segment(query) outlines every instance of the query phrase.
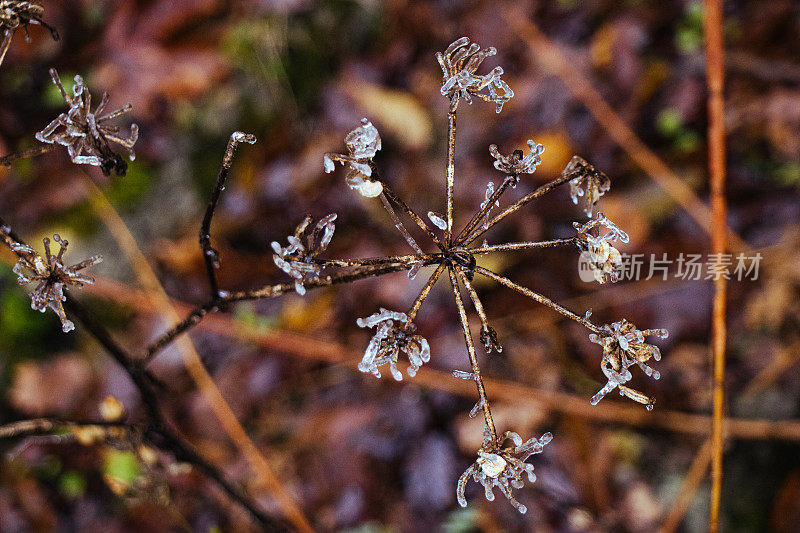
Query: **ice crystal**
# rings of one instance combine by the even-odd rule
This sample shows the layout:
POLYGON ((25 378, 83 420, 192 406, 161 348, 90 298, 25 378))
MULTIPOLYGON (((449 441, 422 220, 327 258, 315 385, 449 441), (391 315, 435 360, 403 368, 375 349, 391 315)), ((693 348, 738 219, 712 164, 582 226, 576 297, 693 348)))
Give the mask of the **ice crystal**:
POLYGON ((531 484, 535 481, 534 466, 525 462, 531 455, 541 453, 545 445, 552 441, 552 434, 546 433, 538 439, 532 438, 523 443, 522 438, 515 432, 507 431, 496 440, 487 424, 484 430, 483 446, 477 452, 478 458, 460 477, 457 484, 457 499, 460 506, 466 507, 465 487, 470 477, 475 481, 483 485, 486 499, 493 502, 495 496, 493 490, 497 486, 514 507, 522 514, 527 513, 527 507, 516 500, 512 494, 512 489, 521 489, 524 485, 523 473, 531 484), (508 446, 502 447, 507 441, 511 441, 508 446))
POLYGON ((103 114, 109 99, 108 93, 104 93, 96 109, 91 111, 91 94, 84 84, 81 76, 76 75, 73 90, 74 97, 70 97, 65 90, 55 69, 50 69, 50 74, 54 83, 60 91, 69 108, 67 112, 61 114, 41 131, 36 133, 36 139, 41 142, 66 146, 72 162, 78 164, 86 164, 100 167, 104 175, 109 175, 113 171, 119 176, 124 176, 127 171, 127 164, 122 157, 111 150, 109 143, 117 144, 126 150, 131 161, 135 159, 133 147, 138 138, 138 126, 132 123, 130 136, 127 140, 119 136, 120 127, 107 123, 112 120, 129 112, 133 107, 128 104, 117 110, 103 114))
POLYGON ((452 100, 452 108, 456 108, 461 97, 471 104, 471 97, 475 96, 485 101, 495 103, 497 114, 501 111, 504 103, 511 99, 514 94, 510 88, 500 77, 503 73, 502 67, 497 66, 489 73, 485 75, 475 74, 485 58, 496 54, 496 49, 492 47, 483 49, 476 43, 470 44, 469 38, 463 37, 451 43, 444 53, 439 52, 436 57, 443 71, 443 82, 440 92, 452 100))
POLYGON ((441 214, 431 211, 429 211, 427 215, 430 221, 438 228, 444 231, 447 229, 447 222, 441 214))
POLYGON ((620 394, 645 405, 650 411, 656 401, 633 389, 623 385, 632 378, 629 368, 634 365, 638 365, 646 375, 656 380, 660 378, 660 373, 646 364, 650 360, 660 361, 661 357, 659 347, 645 343, 645 336, 655 336, 666 339, 669 333, 664 329, 651 329, 640 331, 631 323, 626 320, 622 320, 602 327, 600 333, 593 333, 589 335, 590 341, 603 346, 603 357, 601 363, 601 368, 608 381, 606 385, 596 394, 591 398, 591 404, 595 405, 610 391, 619 388, 620 394))
POLYGON ((378 367, 388 363, 391 374, 397 382, 402 380, 402 373, 397 369, 398 357, 401 352, 405 353, 408 358, 410 365, 407 369, 408 377, 414 377, 417 371, 422 365, 430 360, 430 348, 427 340, 421 336, 413 334, 415 326, 408 321, 408 316, 404 313, 392 311, 381 308, 379 312, 364 318, 359 318, 356 323, 363 328, 376 328, 375 333, 368 345, 358 367, 361 372, 370 372, 377 377, 382 377, 378 367))
POLYGON ((311 230, 312 217, 308 216, 298 225, 293 235, 288 236, 288 245, 283 247, 277 242, 273 241, 271 245, 274 251, 273 260, 278 267, 295 279, 295 287, 298 294, 304 295, 306 290, 303 284, 304 280, 318 277, 323 266, 317 259, 317 255, 326 249, 332 239, 335 229, 336 214, 331 214, 319 220, 311 230))
POLYGON ((370 164, 372 159, 381 148, 381 139, 377 130, 368 119, 363 118, 360 126, 349 132, 344 139, 348 149, 349 155, 339 154, 324 154, 323 159, 323 165, 326 173, 334 172, 335 166, 334 161, 338 161, 343 165, 348 165, 346 180, 348 186, 366 197, 375 197, 381 194, 383 187, 380 181, 372 180, 372 168, 370 164))
POLYGON ((491 353, 493 350, 500 354, 504 350, 498 340, 496 331, 492 327, 484 326, 480 332, 480 340, 487 354, 491 353))
POLYGON ((588 263, 597 282, 602 284, 608 281, 615 282, 619 279, 620 270, 622 263, 621 253, 608 241, 620 241, 626 244, 629 240, 628 235, 601 213, 597 213, 595 218, 582 225, 577 222, 573 224, 578 233, 577 245, 583 252, 580 260, 588 263), (589 231, 598 226, 604 226, 607 231, 592 235, 589 231))
POLYGON ((545 149, 543 145, 539 144, 532 140, 528 140, 529 153, 526 156, 523 151, 519 149, 515 150, 507 156, 502 155, 499 151, 497 146, 493 144, 489 146, 490 154, 495 158, 494 167, 504 173, 518 177, 518 175, 524 173, 531 174, 535 172, 537 168, 541 163, 541 155, 545 149))
POLYGON ((66 300, 65 290, 71 286, 81 287, 87 284, 93 284, 94 280, 79 271, 103 261, 100 256, 94 256, 74 265, 65 267, 63 263, 63 257, 68 245, 68 241, 55 234, 52 239, 61 247, 56 255, 51 253, 49 237, 43 239, 45 257, 40 256, 31 246, 18 243, 13 244, 10 249, 18 255, 18 261, 12 270, 17 276, 19 285, 35 282, 39 282, 31 294, 31 308, 43 312, 49 307, 56 313, 62 323, 62 331, 66 333, 74 329, 74 325, 66 316, 62 302, 66 300))
POLYGON ((576 177, 570 180, 570 193, 573 203, 577 205, 580 199, 583 198, 583 210, 590 219, 593 213, 593 208, 599 198, 605 194, 610 188, 611 182, 608 176, 578 156, 574 156, 566 168, 564 172, 569 175, 575 175, 576 177))

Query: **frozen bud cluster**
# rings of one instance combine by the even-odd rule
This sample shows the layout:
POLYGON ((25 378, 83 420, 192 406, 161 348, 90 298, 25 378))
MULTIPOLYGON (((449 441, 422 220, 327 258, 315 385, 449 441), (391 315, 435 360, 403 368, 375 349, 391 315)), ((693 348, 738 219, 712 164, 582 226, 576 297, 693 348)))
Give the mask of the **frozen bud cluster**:
POLYGON ((274 251, 273 260, 278 267, 295 279, 295 287, 298 294, 304 295, 306 290, 303 284, 303 280, 317 278, 321 271, 322 266, 317 260, 317 255, 326 249, 332 239, 335 229, 336 214, 331 214, 319 220, 315 226, 311 227, 313 220, 312 216, 307 216, 297 227, 293 235, 288 236, 288 246, 283 247, 277 242, 273 241, 271 245, 274 251))
POLYGON ((498 339, 496 331, 491 326, 484 326, 480 332, 480 341, 484 346, 486 353, 490 354, 493 350, 498 353, 502 353, 503 348, 498 339))
POLYGON ((486 75, 479 75, 475 73, 485 59, 496 54, 496 49, 492 47, 483 50, 477 43, 470 44, 469 38, 463 37, 451 43, 444 53, 439 52, 436 56, 443 72, 443 84, 440 91, 442 95, 451 99, 451 109, 455 109, 461 97, 471 104, 473 95, 485 101, 496 103, 496 113, 501 112, 504 103, 511 99, 514 94, 510 88, 500 77, 503 73, 503 69, 499 65, 486 75))
POLYGON ((597 282, 602 284, 608 281, 615 282, 619 279, 620 269, 622 262, 621 254, 609 241, 628 243, 629 239, 628 235, 601 213, 597 213, 595 218, 582 225, 577 222, 573 224, 578 233, 577 247, 582 250, 580 261, 587 262, 597 282), (599 231, 597 236, 589 233, 594 227, 605 226, 606 232, 599 231))
POLYGON ((66 316, 62 302, 66 300, 65 289, 71 286, 81 287, 87 284, 93 284, 94 280, 79 271, 103 261, 100 256, 94 256, 77 264, 65 267, 63 263, 63 257, 68 245, 68 240, 63 240, 56 234, 52 239, 61 247, 56 255, 51 252, 49 238, 43 238, 45 257, 38 255, 33 248, 27 245, 18 243, 12 244, 11 249, 18 255, 18 261, 12 270, 17 276, 19 285, 35 282, 39 282, 31 294, 31 308, 43 312, 49 307, 56 313, 62 323, 62 331, 66 333, 74 330, 74 325, 66 316))
POLYGON ((576 176, 569 181, 571 199, 576 206, 582 198, 583 210, 590 219, 593 213, 593 208, 599 198, 605 194, 610 188, 611 182, 609 177, 579 156, 574 156, 564 170, 564 176, 576 176))
POLYGON ((387 364, 394 379, 398 381, 402 380, 403 376, 397 368, 398 358, 401 352, 406 354, 410 364, 407 370, 408 377, 414 377, 421 366, 430 360, 430 349, 428 341, 420 335, 413 334, 415 326, 409 322, 406 313, 391 311, 381 308, 379 312, 357 320, 358 326, 364 328, 376 328, 375 333, 367 347, 358 368, 363 372, 370 372, 377 377, 382 377, 378 367, 387 364))
POLYGON ((631 323, 624 319, 609 325, 604 325, 599 333, 593 333, 589 335, 590 341, 603 346, 603 357, 601 363, 601 368, 608 381, 606 385, 596 394, 591 398, 591 404, 595 405, 609 392, 618 387, 621 394, 646 406, 648 410, 652 410, 655 400, 650 398, 639 392, 624 385, 631 379, 630 366, 637 365, 648 376, 656 379, 660 379, 660 373, 646 364, 652 359, 658 361, 662 358, 658 347, 645 343, 645 336, 656 336, 662 338, 667 338, 669 332, 665 329, 651 329, 640 331, 631 323))
POLYGON ((65 146, 73 163, 99 166, 104 175, 109 175, 113 171, 119 176, 124 176, 127 171, 127 164, 122 157, 111 150, 109 143, 116 144, 125 149, 131 161, 135 159, 133 147, 138 138, 138 125, 132 124, 129 138, 125 139, 119 136, 120 127, 108 123, 112 120, 129 112, 133 107, 129 104, 113 112, 104 113, 109 99, 108 93, 104 93, 96 109, 91 111, 91 94, 85 86, 81 77, 76 75, 72 98, 67 94, 55 69, 50 69, 51 78, 69 107, 68 111, 60 115, 41 131, 34 135, 41 142, 65 146))
POLYGON ((545 149, 543 145, 539 144, 532 140, 528 140, 529 153, 526 156, 523 151, 519 149, 515 150, 507 156, 502 155, 499 151, 497 146, 493 144, 489 146, 490 154, 495 158, 494 167, 498 170, 507 174, 517 176, 523 173, 531 174, 535 172, 537 168, 541 163, 541 155, 545 149))
POLYGON ((484 430, 484 437, 482 445, 477 454, 478 458, 459 478, 457 486, 457 500, 462 507, 466 507, 465 488, 470 476, 475 481, 483 485, 486 499, 493 502, 495 496, 493 490, 497 486, 514 507, 522 514, 527 513, 527 507, 516 500, 512 494, 512 489, 521 489, 524 485, 523 473, 531 484, 536 481, 533 465, 525 462, 531 455, 541 453, 545 445, 552 441, 552 435, 546 432, 540 439, 532 438, 524 442, 516 432, 507 431, 499 438, 495 437, 487 425, 484 430))
POLYGON ((365 197, 378 197, 384 188, 380 181, 372 180, 372 172, 371 161, 381 147, 381 139, 377 130, 368 119, 363 118, 360 126, 349 132, 345 138, 345 142, 348 149, 349 155, 339 154, 327 154, 323 156, 324 169, 327 174, 335 170, 335 160, 348 167, 346 181, 349 187, 357 191, 365 197))

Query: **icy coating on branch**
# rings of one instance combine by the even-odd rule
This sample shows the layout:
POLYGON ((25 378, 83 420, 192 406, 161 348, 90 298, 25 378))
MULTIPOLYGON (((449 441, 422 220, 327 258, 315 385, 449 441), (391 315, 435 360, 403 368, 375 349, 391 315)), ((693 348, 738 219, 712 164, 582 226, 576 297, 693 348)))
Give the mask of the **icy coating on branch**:
POLYGON ((328 153, 323 156, 324 169, 327 174, 335 170, 335 160, 348 167, 346 181, 349 187, 357 191, 365 197, 378 197, 384 189, 380 181, 372 180, 372 168, 370 164, 377 152, 381 147, 381 139, 377 130, 368 119, 362 118, 361 125, 348 133, 345 140, 350 155, 328 153))
POLYGON ((358 327, 377 329, 366 349, 362 360, 357 367, 363 372, 370 372, 377 377, 382 377, 378 367, 388 363, 390 371, 394 379, 400 382, 403 378, 402 374, 397 368, 399 353, 405 353, 408 358, 410 365, 407 369, 408 377, 414 377, 419 368, 425 363, 429 362, 431 353, 428 341, 421 336, 412 334, 415 329, 413 324, 408 322, 407 314, 380 308, 379 312, 357 320, 358 327))
POLYGON ((132 123, 130 136, 127 140, 117 135, 121 127, 109 124, 110 121, 131 111, 132 106, 128 104, 117 110, 103 114, 109 99, 108 93, 103 93, 101 100, 96 109, 91 112, 91 94, 84 85, 81 76, 76 75, 72 98, 67 94, 55 69, 50 69, 51 78, 69 107, 68 111, 60 115, 41 131, 34 135, 41 142, 66 146, 73 164, 86 164, 100 167, 104 175, 110 175, 112 170, 119 176, 124 176, 127 171, 127 164, 122 157, 111 150, 109 143, 117 144, 126 150, 131 161, 135 160, 134 145, 138 138, 138 126, 132 123))
POLYGON ((61 246, 57 254, 51 253, 49 237, 43 239, 45 257, 40 256, 31 246, 18 243, 12 244, 11 249, 18 255, 18 261, 12 270, 17 276, 19 285, 35 282, 39 282, 31 294, 31 308, 43 312, 49 307, 56 313, 62 323, 62 331, 66 333, 74 330, 74 325, 66 316, 62 302, 66 300, 65 289, 71 286, 78 287, 94 283, 94 279, 85 275, 79 271, 101 262, 102 258, 98 255, 66 268, 63 263, 63 257, 68 245, 68 241, 55 234, 52 240, 61 246))
POLYGON ((645 405, 648 410, 652 410, 655 400, 631 388, 624 386, 632 377, 629 368, 634 365, 638 365, 646 375, 656 380, 660 378, 660 373, 646 364, 651 359, 658 361, 662 358, 658 347, 645 343, 645 336, 655 336, 664 339, 668 337, 668 331, 664 329, 651 329, 640 331, 631 323, 626 320, 622 320, 602 327, 600 334, 593 333, 589 335, 589 341, 603 346, 603 357, 601 363, 601 368, 608 381, 606 385, 591 398, 590 403, 595 406, 609 391, 619 388, 620 394, 645 405))
POLYGON ((486 75, 480 75, 474 74, 486 57, 496 55, 496 50, 493 46, 483 50, 477 43, 470 44, 469 38, 463 37, 451 43, 444 53, 439 52, 436 56, 443 72, 443 82, 440 92, 452 100, 451 110, 455 110, 461 97, 471 104, 473 96, 496 104, 496 112, 500 113, 505 102, 509 101, 515 95, 509 87, 500 77, 503 73, 503 69, 499 65, 486 75), (489 93, 482 93, 484 89, 489 93))
POLYGON ((563 172, 567 175, 575 175, 576 177, 570 180, 570 196, 576 206, 582 198, 582 208, 588 217, 592 219, 593 208, 601 196, 602 196, 610 189, 611 181, 608 176, 578 156, 574 156, 563 172))
POLYGON ((499 438, 494 437, 487 424, 484 428, 484 436, 482 446, 477 452, 478 458, 460 477, 457 484, 457 499, 460 506, 466 507, 465 487, 471 475, 474 481, 483 484, 486 500, 494 501, 494 487, 498 487, 514 507, 522 514, 527 513, 527 507, 516 500, 512 494, 512 489, 521 489, 524 485, 523 473, 530 483, 535 483, 534 465, 524 462, 532 455, 541 453, 545 445, 552 441, 552 434, 546 433, 538 439, 532 438, 524 442, 518 433, 507 431, 499 438), (511 445, 502 447, 509 440, 511 445))
POLYGON ((577 247, 582 250, 580 261, 586 261, 589 265, 596 281, 602 284, 608 281, 615 282, 619 279, 622 258, 620 253, 609 241, 628 243, 629 239, 628 235, 601 213, 597 212, 596 218, 582 225, 576 222, 572 224, 578 232, 577 247), (604 233, 599 232, 596 236, 588 232, 597 226, 603 226, 608 230, 604 233))
POLYGON ((523 173, 531 174, 535 172, 537 168, 541 163, 541 155, 545 149, 543 145, 539 144, 532 140, 528 140, 529 153, 525 156, 523 151, 519 149, 515 150, 507 156, 502 155, 499 151, 497 146, 493 144, 489 146, 490 154, 495 158, 494 167, 504 173, 517 176, 523 173))
POLYGON ((335 229, 336 214, 331 214, 319 220, 314 227, 310 229, 313 218, 309 215, 298 225, 293 235, 287 236, 288 246, 282 247, 275 240, 271 244, 274 252, 273 259, 278 267, 295 279, 295 289, 298 294, 304 295, 306 290, 303 284, 304 280, 318 277, 323 266, 316 260, 318 254, 324 251, 332 240, 335 229))

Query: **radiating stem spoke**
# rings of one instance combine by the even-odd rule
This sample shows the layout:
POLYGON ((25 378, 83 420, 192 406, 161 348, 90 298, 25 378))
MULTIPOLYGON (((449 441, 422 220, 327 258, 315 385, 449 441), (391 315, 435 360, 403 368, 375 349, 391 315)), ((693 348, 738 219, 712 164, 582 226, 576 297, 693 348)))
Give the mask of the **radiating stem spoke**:
POLYGON ((463 239, 462 243, 468 245, 496 224, 533 200, 540 197, 574 178, 572 174, 562 173, 562 176, 538 188, 508 207, 491 219, 485 225, 480 226, 467 237, 463 239))
POLYGON ((462 244, 474 229, 487 214, 491 210, 493 205, 497 202, 504 192, 513 184, 517 182, 518 176, 514 175, 512 176, 507 176, 501 185, 491 196, 486 202, 484 206, 477 212, 461 232, 455 241, 454 246, 458 246, 462 244))
POLYGON ((595 333, 600 333, 600 328, 586 318, 582 317, 567 309, 546 297, 518 284, 507 278, 480 266, 476 266, 474 271, 498 282, 534 300, 567 317, 583 325, 595 333))
POLYGON ((456 271, 453 267, 449 267, 448 270, 455 299, 472 369, 478 392, 483 404, 483 411, 487 426, 490 430, 495 443, 497 440, 497 434, 487 398, 483 381, 477 359, 477 355, 472 337, 470 331, 465 308, 459 288, 456 271))
POLYGON ((433 231, 428 224, 411 209, 399 196, 384 183, 383 186, 383 192, 389 200, 401 209, 432 239, 440 250, 444 251, 445 249, 444 243, 441 240, 433 231))
POLYGON ((493 245, 473 248, 469 250, 472 253, 481 255, 493 252, 504 252, 522 250, 544 248, 549 248, 573 245, 577 243, 579 239, 574 238, 558 239, 548 241, 511 243, 498 245, 493 245))
POLYGON ((414 320, 422 304, 439 278, 446 266, 446 263, 442 262, 437 267, 413 303, 411 308, 407 314, 408 317, 407 324, 411 324, 414 320))
POLYGON ((448 156, 446 180, 447 180, 447 198, 446 215, 447 219, 446 242, 452 243, 452 232, 454 213, 454 183, 455 161, 456 122, 456 110, 452 105, 448 115, 448 156))
POLYGON ((383 191, 379 196, 384 207, 389 214, 396 228, 403 236, 411 248, 418 254, 423 254, 423 251, 405 227, 404 225, 397 215, 383 191))

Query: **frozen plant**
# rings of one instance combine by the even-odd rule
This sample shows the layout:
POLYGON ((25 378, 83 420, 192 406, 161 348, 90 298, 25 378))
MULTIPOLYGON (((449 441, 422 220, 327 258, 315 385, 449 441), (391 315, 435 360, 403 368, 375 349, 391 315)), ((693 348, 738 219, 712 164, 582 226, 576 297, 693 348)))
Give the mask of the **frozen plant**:
POLYGON ((506 174, 515 176, 515 183, 519 178, 519 174, 525 173, 532 174, 541 163, 541 155, 545 149, 543 145, 539 144, 532 140, 528 140, 529 153, 526 156, 522 150, 517 149, 507 156, 502 155, 499 151, 497 146, 493 144, 489 146, 490 153, 495 158, 494 167, 498 170, 506 174))
POLYGON ((323 265, 317 261, 316 256, 327 248, 333 236, 335 229, 336 214, 331 214, 319 220, 315 226, 311 227, 313 220, 312 216, 307 216, 296 228, 294 234, 287 237, 289 245, 283 247, 274 240, 271 245, 274 252, 273 259, 278 267, 295 279, 295 289, 298 294, 304 295, 306 291, 302 281, 306 279, 318 277, 323 265))
POLYGON ((524 515, 527 511, 527 507, 516 500, 512 493, 512 489, 521 489, 524 485, 523 474, 530 483, 535 483, 534 465, 524 462, 532 455, 541 453, 545 445, 552 441, 552 434, 546 433, 538 439, 532 438, 524 442, 518 433, 507 431, 498 437, 487 424, 484 429, 483 443, 477 454, 478 458, 460 477, 457 484, 457 499, 460 506, 466 507, 465 489, 470 477, 484 487, 485 498, 490 502, 495 499, 494 488, 499 488, 502 493, 517 510, 524 515))
POLYGON ((402 373, 397 369, 398 357, 401 352, 407 355, 409 363, 407 370, 408 377, 414 377, 421 366, 430 360, 430 350, 428 341, 420 335, 413 334, 415 327, 406 314, 381 308, 378 313, 357 320, 358 327, 367 328, 376 328, 375 333, 368 345, 362 360, 357 367, 363 372, 369 372, 379 378, 381 374, 378 368, 388 363, 390 371, 394 379, 398 381, 402 381, 402 373))
POLYGON ((652 410, 655 400, 638 391, 623 385, 631 379, 630 367, 636 365, 648 376, 656 380, 660 379, 660 373, 646 364, 651 360, 659 361, 662 357, 659 348, 645 342, 645 336, 656 336, 663 339, 668 337, 668 331, 664 329, 651 329, 640 331, 631 323, 624 319, 610 325, 604 325, 599 332, 589 334, 590 341, 603 347, 603 357, 601 363, 601 369, 608 380, 606 385, 590 400, 591 404, 595 405, 609 392, 618 387, 620 394, 645 405, 648 410, 652 410))
POLYGON ((41 25, 50 31, 52 37, 55 41, 59 41, 59 35, 55 28, 50 26, 41 19, 45 8, 39 2, 33 1, 11 0, 0 0, 0 65, 2 64, 5 56, 10 46, 13 36, 18 28, 22 27, 25 34, 26 41, 30 42, 30 37, 28 33, 28 24, 34 24, 41 25))
POLYGON ((572 201, 576 206, 582 198, 583 209, 587 216, 592 219, 593 208, 601 196, 603 196, 610 188, 610 180, 608 176, 578 156, 574 156, 564 171, 577 176, 570 181, 570 194, 572 201))
POLYGON ((380 181, 372 180, 372 170, 370 163, 381 148, 381 139, 377 130, 368 119, 363 118, 360 125, 345 136, 345 141, 350 155, 338 154, 326 154, 323 158, 325 173, 331 173, 335 168, 334 160, 349 166, 346 181, 350 187, 366 197, 377 197, 382 191, 382 185, 380 181))
POLYGON ((94 111, 91 110, 91 94, 84 84, 81 76, 76 75, 72 98, 68 95, 55 69, 50 69, 51 78, 69 107, 67 112, 62 113, 41 131, 36 133, 36 139, 44 143, 66 146, 71 160, 74 164, 86 164, 100 167, 104 175, 108 176, 113 171, 119 176, 124 176, 127 171, 127 164, 120 155, 111 150, 109 143, 116 144, 125 149, 131 161, 135 159, 133 147, 138 138, 138 125, 132 124, 129 139, 118 136, 121 127, 109 124, 110 121, 131 111, 132 106, 128 104, 119 109, 104 114, 109 98, 108 93, 103 93, 101 100, 94 111))
POLYGON ((93 284, 94 280, 80 272, 86 268, 102 262, 101 256, 94 256, 77 264, 65 267, 63 263, 63 257, 68 245, 68 241, 55 234, 52 239, 61 247, 56 255, 50 252, 50 238, 44 237, 43 242, 46 256, 41 256, 31 247, 25 244, 15 243, 10 246, 19 258, 12 271, 17 275, 19 285, 35 282, 39 282, 31 294, 31 308, 43 312, 49 307, 56 313, 62 324, 62 330, 66 333, 74 330, 74 325, 66 316, 62 303, 66 298, 64 290, 70 287, 81 287, 87 284, 93 284))
POLYGON ((442 69, 443 75, 443 82, 440 92, 451 100, 451 109, 455 110, 461 98, 471 104, 473 96, 496 104, 496 112, 500 113, 505 102, 509 101, 515 95, 510 88, 500 77, 503 73, 503 68, 498 66, 485 75, 479 75, 475 73, 485 59, 496 54, 496 49, 492 47, 483 49, 476 43, 470 43, 469 38, 463 37, 453 42, 443 53, 437 53, 437 59, 442 69))
POLYGON ((608 241, 628 243, 629 239, 628 235, 601 213, 597 213, 595 218, 582 225, 576 222, 573 224, 578 233, 576 244, 582 252, 580 261, 586 261, 589 265, 596 281, 602 284, 608 281, 616 282, 619 278, 622 261, 621 253, 608 241), (607 231, 599 231, 597 235, 590 234, 590 230, 603 225, 607 231))

